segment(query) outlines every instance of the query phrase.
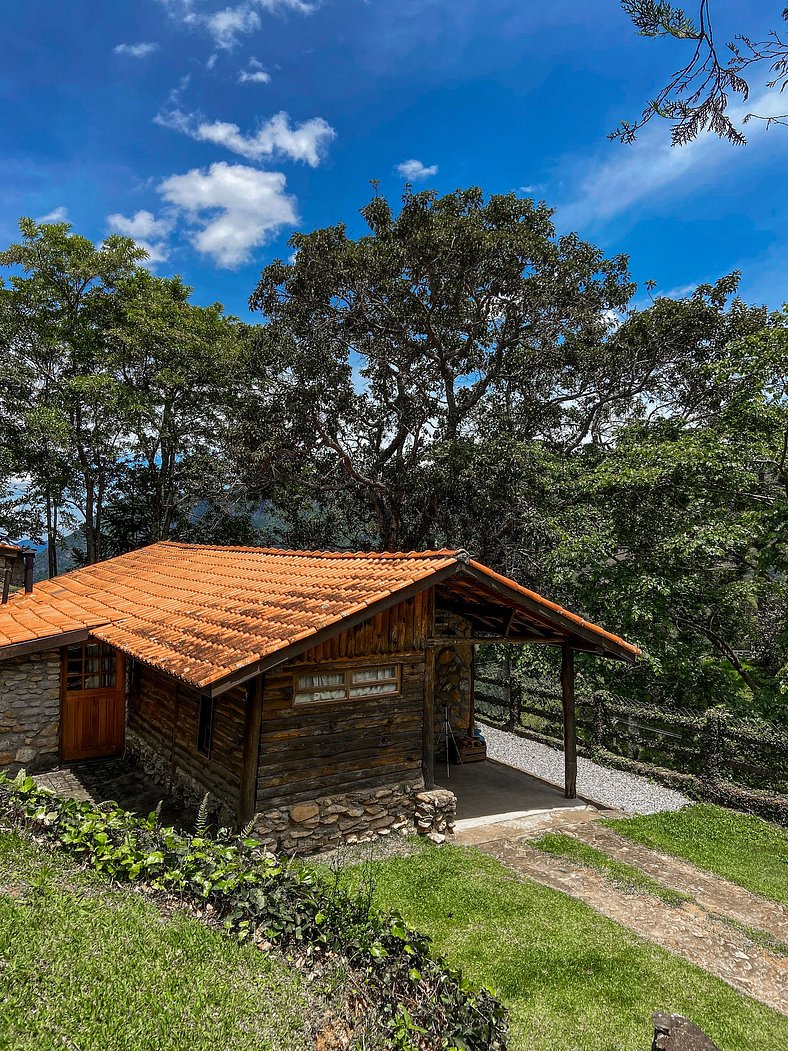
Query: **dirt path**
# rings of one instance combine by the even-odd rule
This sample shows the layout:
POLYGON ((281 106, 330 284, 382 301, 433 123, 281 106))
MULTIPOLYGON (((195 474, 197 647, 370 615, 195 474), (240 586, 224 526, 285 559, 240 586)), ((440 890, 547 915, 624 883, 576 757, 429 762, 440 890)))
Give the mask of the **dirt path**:
POLYGON ((530 845, 521 830, 497 825, 497 836, 476 845, 519 874, 580 899, 600 913, 723 980, 742 993, 788 1015, 788 958, 757 945, 742 931, 719 918, 724 916, 784 939, 785 911, 690 865, 652 852, 628 843, 593 821, 570 823, 561 829, 651 874, 667 886, 696 897, 696 901, 673 907, 651 895, 621 890, 595 870, 539 851, 530 845))

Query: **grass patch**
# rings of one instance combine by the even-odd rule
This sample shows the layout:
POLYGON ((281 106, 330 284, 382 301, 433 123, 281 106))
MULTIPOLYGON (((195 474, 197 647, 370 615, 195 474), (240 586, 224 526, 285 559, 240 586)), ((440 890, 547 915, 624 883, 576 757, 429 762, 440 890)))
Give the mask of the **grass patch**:
POLYGON ((40 849, 18 834, 1 832, 0 837, 0 1046, 8 1051, 53 1051, 77 1047, 84 1051, 220 1051, 226 1049, 280 1051, 314 1048, 306 1021, 313 1009, 297 975, 283 964, 180 913, 164 921, 159 911, 136 891, 111 889, 106 881, 40 849))
POLYGON ((620 819, 610 819, 602 822, 619 834, 645 846, 682 858, 706 870, 717 874, 763 897, 788 905, 788 832, 760 818, 708 804, 696 804, 677 811, 620 819))
POLYGON ((530 841, 530 845, 552 855, 590 867, 599 872, 619 888, 632 893, 645 893, 656 897, 671 906, 678 906, 693 900, 690 896, 666 887, 654 878, 634 867, 609 856, 601 850, 565 834, 549 832, 535 840, 530 841))
POLYGON ((788 1046, 788 1018, 740 995, 723 982, 642 939, 570 897, 517 877, 495 860, 475 850, 443 846, 439 849, 425 848, 409 857, 388 859, 350 871, 350 879, 373 875, 379 904, 400 910, 406 919, 432 935, 439 949, 473 981, 486 983, 498 993, 511 1011, 511 1051, 645 1051, 653 1035, 651 1015, 656 1008, 688 1015, 725 1051, 755 1051, 788 1046))

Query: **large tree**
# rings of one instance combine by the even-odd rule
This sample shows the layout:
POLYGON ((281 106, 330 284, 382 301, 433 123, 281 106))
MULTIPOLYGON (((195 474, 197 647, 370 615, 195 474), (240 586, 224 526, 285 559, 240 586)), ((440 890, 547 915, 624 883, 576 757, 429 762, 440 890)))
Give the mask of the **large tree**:
POLYGON ((549 208, 512 195, 486 197, 474 187, 445 196, 407 191, 397 215, 384 197, 376 195, 362 211, 371 233, 354 241, 341 226, 293 236, 294 262, 275 262, 265 269, 250 304, 267 318, 267 336, 283 355, 282 395, 300 421, 299 434, 309 437, 309 463, 301 478, 316 500, 327 489, 356 509, 359 539, 389 547, 424 545, 444 534, 436 497, 451 480, 453 459, 472 455, 479 442, 502 431, 515 442, 543 441, 566 450, 601 436, 628 389, 640 382, 637 368, 617 369, 606 337, 632 292, 624 258, 605 259, 599 250, 573 235, 556 238, 549 208))
MULTIPOLYGON (((721 703, 775 715, 786 707, 780 699, 788 684, 788 318, 714 300, 714 289, 701 289, 684 302, 662 300, 630 321, 636 328, 625 337, 642 339, 645 329, 687 340, 703 351, 681 381, 677 373, 664 401, 655 400, 642 420, 621 426, 613 446, 602 451, 589 448, 565 474, 566 505, 551 520, 554 544, 547 557, 548 576, 593 616, 610 620, 645 646, 647 657, 627 678, 628 685, 664 702, 703 707, 721 703)), ((606 675, 621 686, 621 673, 606 668, 606 675)))
POLYGON ((38 224, 25 218, 19 223, 23 239, 0 254, 0 266, 12 268, 11 276, 0 287, 0 356, 2 360, 0 418, 4 442, 11 451, 11 467, 29 482, 27 497, 41 512, 40 532, 47 538, 50 574, 57 571, 56 555, 62 511, 83 522, 88 560, 95 561, 100 555, 101 518, 106 497, 116 478, 125 451, 124 416, 126 393, 103 367, 107 331, 113 326, 116 289, 131 276, 145 253, 129 239, 113 235, 98 248, 88 239, 72 233, 68 224, 38 224))
MULTIPOLYGON (((125 502, 129 513, 126 520, 144 543, 186 533, 209 499, 219 506, 228 486, 224 438, 243 386, 242 373, 249 336, 247 326, 225 316, 220 304, 200 308, 189 302, 190 289, 178 278, 159 278, 140 268, 120 289, 115 327, 107 335, 106 365, 128 393, 127 418, 129 455, 124 471, 125 502)), ((123 525, 123 518, 115 513, 112 524, 115 534, 123 525)), ((113 547, 123 546, 117 534, 113 547)))
POLYGON ((40 224, 21 220, 22 241, 0 254, 0 264, 10 268, 10 277, 0 289, 0 425, 5 454, 0 464, 8 481, 15 476, 22 481, 2 505, 6 532, 46 538, 50 575, 57 572, 57 553, 64 534, 81 533, 84 551, 76 544, 75 558, 91 563, 141 544, 176 535, 223 535, 228 490, 235 484, 226 470, 228 422, 242 387, 241 373, 248 341, 247 327, 224 316, 221 306, 197 307, 189 302, 190 290, 177 278, 157 278, 140 265, 146 254, 129 239, 112 236, 98 247, 63 224, 40 224))

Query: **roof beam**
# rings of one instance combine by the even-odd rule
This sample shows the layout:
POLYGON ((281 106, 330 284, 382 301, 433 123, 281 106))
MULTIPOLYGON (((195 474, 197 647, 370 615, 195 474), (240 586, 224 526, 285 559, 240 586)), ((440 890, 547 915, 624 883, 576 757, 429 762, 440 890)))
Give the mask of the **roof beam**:
MULTIPOLYGON (((592 627, 578 622, 558 610, 554 610, 512 587, 486 574, 472 565, 464 565, 462 569, 462 575, 473 579, 483 586, 508 600, 507 604, 512 604, 535 614, 540 619, 576 639, 581 639, 606 655, 615 655, 629 661, 634 661, 636 656, 626 647, 603 635, 592 627)), ((573 649, 579 647, 572 641, 573 649)))

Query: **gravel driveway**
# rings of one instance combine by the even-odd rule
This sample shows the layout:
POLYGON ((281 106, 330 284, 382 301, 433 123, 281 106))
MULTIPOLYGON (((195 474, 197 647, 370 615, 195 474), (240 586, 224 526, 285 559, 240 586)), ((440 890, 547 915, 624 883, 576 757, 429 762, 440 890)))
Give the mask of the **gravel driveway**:
MULTIPOLYGON (((689 798, 678 792, 634 774, 602 766, 578 756, 577 788, 580 795, 609 807, 629 813, 646 814, 678 809, 692 802, 689 798)), ((479 724, 487 741, 488 757, 529 773, 559 786, 563 785, 564 763, 562 751, 484 724, 479 724)))

